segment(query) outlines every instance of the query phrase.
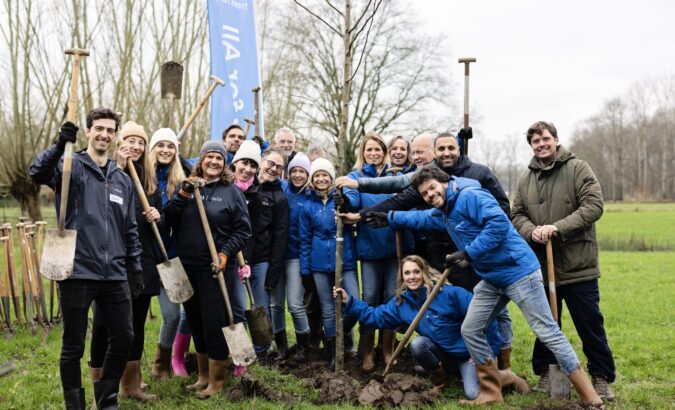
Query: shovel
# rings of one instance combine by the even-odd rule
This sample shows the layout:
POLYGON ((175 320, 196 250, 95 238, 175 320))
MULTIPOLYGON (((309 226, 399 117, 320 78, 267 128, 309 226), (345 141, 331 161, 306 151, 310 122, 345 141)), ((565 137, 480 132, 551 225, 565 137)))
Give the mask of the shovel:
MULTIPOLYGON (((571 395, 571 389, 570 382, 568 378, 557 364, 549 364, 549 395, 551 398, 558 399, 564 398, 569 399, 571 395)), ((553 318, 557 323, 559 316, 557 306, 557 300, 554 263, 553 254, 552 241, 550 240, 546 243, 547 267, 547 271, 549 295, 550 306, 553 318)))
MULTIPOLYGON (((222 271, 218 271, 216 276, 224 301, 227 312, 230 325, 222 328, 230 353, 230 357, 235 365, 248 366, 255 362, 256 356, 253 346, 244 326, 242 323, 234 323, 233 315, 222 271)), ((198 186, 194 192, 195 201, 197 205, 214 266, 219 266, 219 261, 215 246, 206 214, 201 194, 198 186)))
MULTIPOLYGON (((248 325, 252 341, 256 345, 264 345, 272 343, 273 339, 274 339, 271 321, 267 311, 264 306, 256 306, 249 279, 245 279, 244 283, 251 303, 251 308, 245 311, 245 315, 248 325)), ((237 254, 238 265, 242 266, 246 265, 242 252, 240 250, 237 254)))
MULTIPOLYGON (((183 303, 188 300, 193 296, 194 292, 186 273, 179 258, 169 259, 159 231, 156 222, 152 220, 151 227, 165 262, 156 265, 161 281, 166 291, 168 299, 173 303, 183 303)), ((127 168, 130 174, 140 201, 144 211, 148 210, 150 206, 135 168, 130 158, 127 162, 127 168)))
MULTIPOLYGON (((73 147, 71 142, 67 142, 65 148, 63 162, 58 230, 49 229, 46 234, 42 259, 41 272, 47 279, 59 281, 66 279, 72 275, 76 248, 77 234, 76 230, 65 229, 65 224, 72 164, 73 147)), ((81 56, 88 56, 90 51, 81 49, 66 49, 64 53, 73 55, 73 69, 71 79, 67 117, 68 121, 75 123, 77 119, 77 89, 81 56)))

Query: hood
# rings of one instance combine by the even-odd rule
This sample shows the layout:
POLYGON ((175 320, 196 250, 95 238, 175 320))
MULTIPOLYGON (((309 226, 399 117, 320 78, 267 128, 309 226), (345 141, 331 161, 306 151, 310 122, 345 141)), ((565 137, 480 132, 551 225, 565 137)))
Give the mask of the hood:
POLYGON ((368 177, 372 178, 384 175, 386 175, 388 166, 387 164, 384 165, 382 170, 378 175, 377 171, 377 167, 375 165, 371 164, 365 164, 362 168, 361 173, 362 173, 364 177, 368 177))
POLYGON ((467 169, 473 164, 471 160, 466 155, 461 155, 458 162, 454 167, 450 168, 440 167, 439 163, 434 159, 434 163, 442 170, 446 173, 451 176, 458 175, 462 175, 466 169, 467 169))
POLYGON ((477 188, 481 188, 480 184, 477 180, 453 176, 452 175, 451 180, 448 184, 448 188, 446 194, 446 210, 452 209, 460 192, 465 189, 477 188))
POLYGON ((537 158, 533 156, 528 166, 532 171, 540 171, 550 169, 557 167, 575 157, 573 153, 569 151, 561 145, 558 145, 556 149, 556 155, 553 161, 549 165, 544 167, 537 158))

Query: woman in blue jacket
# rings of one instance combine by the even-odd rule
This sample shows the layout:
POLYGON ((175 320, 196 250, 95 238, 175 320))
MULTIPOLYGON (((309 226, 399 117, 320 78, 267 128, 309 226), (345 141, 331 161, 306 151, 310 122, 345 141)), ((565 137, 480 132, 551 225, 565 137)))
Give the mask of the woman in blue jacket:
MULTIPOLYGON (((361 263, 362 300, 372 306, 377 306, 393 297, 396 289, 397 261, 394 230, 387 228, 373 228, 363 223, 358 225, 357 246, 357 256, 361 263)), ((379 177, 387 175, 388 159, 387 147, 383 139, 377 134, 369 134, 363 140, 359 149, 359 154, 353 171, 348 174, 349 178, 355 179, 367 177, 379 177)), ((392 194, 378 194, 362 193, 354 189, 344 189, 345 203, 340 209, 355 212, 390 198, 392 194)), ((364 372, 371 372, 375 369, 374 350, 375 328, 361 324, 360 333, 360 345, 363 358, 362 368, 364 372)), ((384 359, 386 363, 393 353, 395 332, 388 330, 381 331, 384 359)), ((405 247, 409 250, 412 246, 412 237, 406 232, 403 236, 405 247)))
MULTIPOLYGON (((411 343, 411 349, 414 359, 429 373, 433 386, 432 391, 438 394, 442 392, 448 379, 447 374, 458 368, 462 379, 466 397, 471 400, 475 399, 479 392, 479 381, 477 373, 461 334, 461 327, 473 295, 462 288, 445 284, 432 302, 416 328, 418 335, 411 343)), ((347 295, 344 290, 339 288, 334 290, 334 296, 341 295, 345 304, 344 309, 345 317, 357 319, 363 323, 379 328, 392 329, 410 325, 424 303, 436 280, 440 275, 430 267, 424 259, 416 255, 411 255, 403 259, 399 274, 399 287, 396 292, 396 296, 376 308, 347 295)), ((510 370, 501 370, 500 374, 502 386, 514 384, 517 391, 525 392, 529 391, 526 381, 518 377, 510 370)), ((495 354, 499 352, 503 341, 494 320, 486 330, 486 336, 492 350, 495 354)))
MULTIPOLYGON (((332 295, 332 289, 335 283, 336 233, 335 210, 335 204, 333 199, 335 174, 334 166, 326 159, 317 157, 311 165, 308 194, 308 198, 303 205, 299 220, 300 224, 299 236, 300 240, 300 272, 302 276, 311 274, 314 278, 321 307, 330 370, 335 368, 335 342, 336 336, 335 307, 332 295)), ((354 251, 354 246, 351 228, 345 225, 343 236, 343 279, 341 285, 351 297, 358 297, 359 292, 354 251)), ((344 330, 347 334, 355 324, 357 320, 344 320, 344 330)))

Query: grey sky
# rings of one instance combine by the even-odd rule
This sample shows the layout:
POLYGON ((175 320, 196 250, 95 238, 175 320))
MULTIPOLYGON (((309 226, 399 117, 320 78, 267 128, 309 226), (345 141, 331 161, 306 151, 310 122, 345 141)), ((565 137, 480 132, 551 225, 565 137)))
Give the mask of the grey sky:
MULTIPOLYGON (((428 23, 426 29, 431 33, 448 35, 453 64, 458 57, 475 56, 479 60, 471 68, 471 104, 482 117, 479 127, 482 134, 492 139, 515 133, 523 134, 531 123, 539 119, 553 121, 558 128, 562 141, 566 143, 577 122, 597 112, 606 99, 622 95, 637 81, 675 72, 675 1, 661 0, 544 1, 526 0, 500 1, 470 0, 424 0, 410 3, 428 23)), ((456 64, 449 67, 457 85, 459 108, 463 87, 463 67, 456 64)))

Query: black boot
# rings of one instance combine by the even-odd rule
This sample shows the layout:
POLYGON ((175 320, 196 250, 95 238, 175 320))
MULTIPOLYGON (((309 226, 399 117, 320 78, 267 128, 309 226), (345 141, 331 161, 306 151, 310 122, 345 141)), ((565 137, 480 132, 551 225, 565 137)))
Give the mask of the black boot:
POLYGON ((326 350, 328 365, 329 370, 334 371, 335 369, 336 342, 336 337, 335 336, 331 337, 326 337, 326 350))
POLYGON ((118 410, 118 392, 120 380, 118 379, 102 379, 99 381, 94 383, 94 394, 98 410, 118 410))
POLYGON ((294 360, 301 362, 307 362, 307 356, 310 350, 310 342, 311 336, 309 332, 302 334, 296 333, 296 342, 297 346, 295 355, 294 356, 294 360))
POLYGON ((276 360, 286 360, 288 357, 288 344, 286 330, 280 332, 274 333, 274 337, 277 350, 276 360))
POLYGON ((66 410, 84 410, 86 407, 86 403, 84 397, 84 387, 79 389, 64 390, 64 396, 65 406, 66 410))
POLYGON ((353 358, 356 357, 356 350, 354 340, 354 334, 353 330, 344 334, 344 347, 345 355, 349 356, 353 358))

